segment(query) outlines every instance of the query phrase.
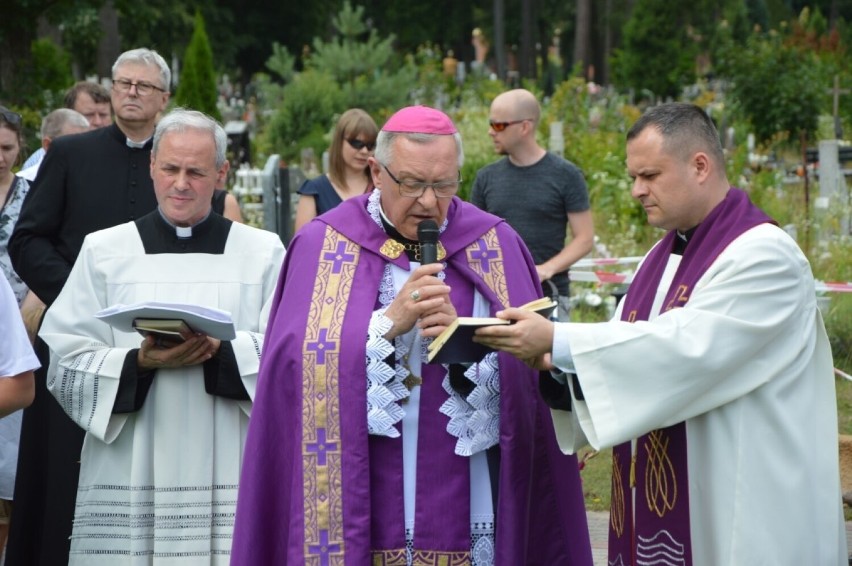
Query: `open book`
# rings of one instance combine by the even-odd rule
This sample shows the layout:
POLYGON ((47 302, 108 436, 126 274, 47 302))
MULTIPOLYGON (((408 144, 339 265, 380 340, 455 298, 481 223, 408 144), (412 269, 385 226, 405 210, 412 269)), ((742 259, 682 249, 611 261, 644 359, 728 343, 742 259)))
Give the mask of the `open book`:
MULTIPOLYGON (((458 363, 477 362, 494 349, 473 341, 473 336, 476 329, 487 326, 512 324, 510 321, 494 317, 459 317, 431 342, 428 348, 428 363, 458 363)), ((535 312, 549 319, 558 304, 547 296, 525 304, 517 308, 535 312)))
POLYGON ((211 337, 222 340, 232 340, 237 337, 230 312, 218 309, 189 304, 153 302, 144 302, 130 305, 117 304, 98 312, 95 316, 119 330, 127 332, 137 331, 145 335, 145 331, 169 335, 179 339, 181 325, 188 327, 191 331, 203 333, 211 337))

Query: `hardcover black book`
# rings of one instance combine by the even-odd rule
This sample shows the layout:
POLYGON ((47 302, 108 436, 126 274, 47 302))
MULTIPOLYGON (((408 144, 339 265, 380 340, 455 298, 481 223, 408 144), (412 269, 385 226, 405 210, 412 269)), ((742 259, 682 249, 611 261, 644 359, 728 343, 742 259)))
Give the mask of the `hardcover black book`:
MULTIPOLYGON (((511 324, 510 321, 494 317, 459 317, 454 321, 428 346, 428 363, 468 363, 477 362, 494 349, 473 341, 473 336, 476 329, 484 326, 511 324)), ((545 317, 550 318, 557 305, 553 299, 545 297, 517 307, 526 310, 536 312, 545 317)))

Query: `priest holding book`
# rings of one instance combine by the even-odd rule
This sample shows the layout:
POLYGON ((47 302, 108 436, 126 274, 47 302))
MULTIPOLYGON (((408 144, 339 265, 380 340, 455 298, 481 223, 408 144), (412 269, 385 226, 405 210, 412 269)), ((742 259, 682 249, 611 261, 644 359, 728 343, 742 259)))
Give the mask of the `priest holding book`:
POLYGON ((704 109, 689 103, 669 103, 650 108, 626 133, 626 161, 633 197, 642 203, 650 224, 668 232, 645 256, 614 316, 608 323, 552 323, 514 308, 498 314, 513 324, 477 329, 476 340, 555 371, 542 375, 561 447, 570 453, 589 444, 597 450, 612 446, 613 462, 608 564, 640 564, 727 565, 848 565, 846 527, 841 506, 837 408, 831 349, 817 304, 812 270, 799 246, 741 191, 728 184, 725 157, 716 128, 704 109))
POLYGON ((463 155, 460 135, 448 116, 432 108, 417 106, 398 110, 381 129, 370 165, 375 190, 346 202, 302 227, 289 248, 272 311, 245 454, 231 564, 346 564, 590 565, 592 560, 577 461, 559 452, 548 411, 536 392, 537 374, 510 356, 493 352, 471 364, 426 364, 428 344, 459 316, 488 316, 509 305, 521 305, 541 296, 535 267, 520 238, 505 222, 456 198, 463 155), (425 233, 432 233, 436 257, 431 259, 425 233))
POLYGON ((160 564, 203 565, 228 563, 242 456, 268 315, 285 250, 277 235, 240 224, 211 213, 211 195, 228 170, 225 131, 217 122, 198 112, 176 108, 156 125, 150 167, 159 208, 135 221, 87 235, 65 286, 45 317, 39 334, 52 350, 47 386, 71 418, 86 431, 70 552, 71 565, 160 564), (195 329, 174 340, 157 341, 154 336, 142 337, 131 327, 120 329, 94 316, 108 307, 146 302, 177 303, 230 312, 236 332, 232 340, 218 340, 195 329))

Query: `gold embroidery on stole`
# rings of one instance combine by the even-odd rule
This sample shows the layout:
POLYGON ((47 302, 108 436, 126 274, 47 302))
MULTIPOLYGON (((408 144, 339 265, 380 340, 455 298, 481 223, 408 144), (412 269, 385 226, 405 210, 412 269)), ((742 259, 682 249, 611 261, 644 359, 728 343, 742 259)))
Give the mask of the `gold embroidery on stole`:
POLYGON ((687 302, 689 298, 688 293, 689 289, 688 285, 680 284, 674 296, 665 307, 664 311, 667 311, 677 307, 681 306, 687 302))
POLYGON ((466 248, 466 256, 470 266, 485 282, 488 286, 497 296, 501 303, 501 308, 509 305, 509 297, 502 251, 496 231, 493 227, 479 240, 474 242, 466 248), (488 263, 488 270, 484 268, 483 263, 488 263), (484 249, 480 242, 484 243, 484 249))
POLYGON ((304 554, 307 565, 320 564, 322 554, 328 558, 328 564, 342 566, 345 557, 343 537, 341 459, 342 452, 339 417, 339 349, 343 320, 360 251, 359 247, 331 228, 327 228, 319 261, 317 275, 312 294, 302 351, 303 369, 302 392, 302 441, 304 520, 304 554))
POLYGON ((644 444, 644 448, 647 454, 647 461, 645 473, 645 494, 649 509, 662 518, 667 512, 672 510, 676 504, 678 493, 678 483, 673 463, 668 455, 669 437, 663 430, 655 430, 647 435, 647 440, 644 444))
POLYGON ((610 522, 614 532, 619 538, 624 533, 626 506, 626 496, 623 489, 622 478, 622 472, 618 457, 614 452, 613 461, 611 483, 611 495, 610 522))

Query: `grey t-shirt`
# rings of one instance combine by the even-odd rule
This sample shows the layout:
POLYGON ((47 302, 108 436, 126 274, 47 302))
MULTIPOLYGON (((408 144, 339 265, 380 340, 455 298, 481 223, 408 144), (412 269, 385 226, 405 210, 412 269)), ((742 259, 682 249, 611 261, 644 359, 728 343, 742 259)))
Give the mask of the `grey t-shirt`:
MULTIPOLYGON (((507 157, 484 167, 478 171, 471 193, 471 202, 478 207, 504 219, 517 231, 529 249, 536 264, 541 264, 560 252, 565 246, 568 213, 581 212, 590 208, 587 186, 581 170, 572 163, 548 152, 543 158, 533 165, 522 167, 514 166, 507 157)), ((568 276, 566 271, 553 275, 552 281, 556 286, 560 295, 568 295, 568 276)), ((549 285, 545 282, 542 289, 549 295, 549 285)))

